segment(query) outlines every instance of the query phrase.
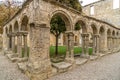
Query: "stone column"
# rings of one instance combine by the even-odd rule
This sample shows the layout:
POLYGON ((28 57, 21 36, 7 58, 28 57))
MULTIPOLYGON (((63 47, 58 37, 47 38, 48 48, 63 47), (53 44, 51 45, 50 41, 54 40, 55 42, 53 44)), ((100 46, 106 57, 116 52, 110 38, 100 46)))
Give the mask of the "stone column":
POLYGON ((27 38, 28 32, 24 32, 23 34, 24 44, 24 57, 28 57, 28 49, 27 42, 27 38))
POLYGON ((70 31, 66 32, 68 42, 67 40, 67 47, 66 60, 67 61, 71 63, 72 62, 74 62, 74 36, 73 32, 70 31))
POLYGON ((12 52, 15 53, 15 35, 16 37, 15 33, 12 33, 12 52))
POLYGON ((93 39, 94 37, 93 42, 93 55, 97 55, 99 52, 99 36, 100 35, 97 34, 93 35, 93 39))
POLYGON ((9 52, 10 49, 10 45, 9 47, 10 41, 10 37, 7 33, 7 49, 9 52))
POLYGON ((45 24, 31 24, 30 27, 30 44, 31 42, 30 48, 30 52, 29 59, 27 67, 27 71, 26 73, 31 79, 32 80, 44 80, 48 78, 52 73, 51 73, 52 71, 50 59, 49 53, 49 49, 50 45, 49 46, 50 42, 50 28, 46 26, 48 25, 45 24))
POLYGON ((19 55, 19 57, 22 57, 22 34, 19 32, 17 32, 17 52, 19 55))
POLYGON ((89 55, 89 34, 83 33, 85 34, 81 34, 82 36, 82 56, 84 57, 85 54, 85 58, 86 56, 88 59, 89 55))
POLYGON ((81 34, 82 40, 82 55, 86 54, 85 53, 85 34, 81 34))
POLYGON ((96 51, 96 42, 97 40, 95 35, 93 33, 93 48, 92 46, 93 50, 93 55, 95 55, 96 51))
POLYGON ((86 57, 89 57, 89 34, 85 34, 85 40, 86 52, 86 57))
POLYGON ((99 34, 97 34, 96 37, 96 42, 97 40, 96 45, 96 52, 98 55, 100 48, 99 50, 100 46, 100 40, 99 42, 100 38, 99 34))

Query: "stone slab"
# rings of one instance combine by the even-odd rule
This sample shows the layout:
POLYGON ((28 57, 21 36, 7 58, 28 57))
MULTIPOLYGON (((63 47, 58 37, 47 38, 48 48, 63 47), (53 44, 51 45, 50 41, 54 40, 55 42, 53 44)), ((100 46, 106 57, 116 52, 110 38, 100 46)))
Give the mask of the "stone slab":
POLYGON ((98 59, 98 56, 92 55, 90 57, 91 62, 92 61, 98 59))
POLYGON ((72 64, 65 62, 61 62, 59 63, 52 63, 52 66, 56 68, 58 73, 60 73, 68 71, 69 69, 72 65, 72 64))
POLYGON ((102 57, 106 55, 107 54, 100 54, 100 57, 102 57))
POLYGON ((89 60, 85 58, 77 58, 76 60, 75 58, 76 64, 76 65, 80 66, 80 65, 84 64, 89 60))

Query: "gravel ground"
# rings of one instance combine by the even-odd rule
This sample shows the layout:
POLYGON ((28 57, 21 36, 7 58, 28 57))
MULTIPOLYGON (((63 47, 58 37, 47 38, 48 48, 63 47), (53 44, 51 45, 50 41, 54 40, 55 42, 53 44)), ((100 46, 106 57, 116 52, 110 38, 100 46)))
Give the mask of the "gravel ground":
POLYGON ((91 61, 81 66, 77 67, 77 68, 65 73, 60 74, 50 78, 49 80, 120 80, 120 51, 119 53, 111 54, 106 56, 94 61, 91 61))
POLYGON ((29 77, 26 76, 22 73, 21 72, 18 68, 16 63, 11 63, 13 62, 9 61, 9 59, 2 54, 4 53, 0 53, 0 80, 31 80, 27 78, 29 77))

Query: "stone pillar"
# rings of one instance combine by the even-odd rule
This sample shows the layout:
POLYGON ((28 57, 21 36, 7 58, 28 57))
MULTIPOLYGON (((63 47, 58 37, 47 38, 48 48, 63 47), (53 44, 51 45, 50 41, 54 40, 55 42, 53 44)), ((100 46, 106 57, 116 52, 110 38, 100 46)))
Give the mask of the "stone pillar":
POLYGON ((24 42, 24 57, 28 57, 28 49, 27 42, 27 38, 28 32, 24 32, 23 36, 24 42))
POLYGON ((19 55, 19 57, 22 57, 22 34, 19 32, 17 32, 17 52, 19 55))
POLYGON ((7 33, 7 49, 9 52, 10 49, 10 45, 9 47, 10 41, 10 37, 7 33))
POLYGON ((69 32, 66 32, 68 42, 67 40, 67 47, 66 60, 67 61, 71 63, 72 62, 74 62, 74 35, 72 31, 67 31, 69 32))
POLYGON ((93 50, 93 55, 95 55, 96 51, 96 42, 97 40, 95 35, 93 33, 93 48, 92 46, 93 50))
POLYGON ((51 65, 49 53, 50 41, 50 28, 45 25, 47 24, 31 24, 30 27, 30 44, 31 42, 30 48, 30 52, 29 59, 27 67, 28 72, 27 70, 26 74, 30 77, 31 80, 44 80, 48 78, 51 74, 52 70, 51 65))
POLYGON ((87 57, 89 57, 89 34, 83 33, 85 34, 81 34, 82 36, 82 53, 83 57, 85 53, 85 57, 89 58, 87 57))
POLYGON ((99 52, 99 50, 100 46, 99 48, 100 44, 100 40, 99 42, 100 38, 99 34, 97 34, 96 37, 96 42, 97 40, 96 45, 96 52, 98 55, 99 52))
POLYGON ((82 40, 82 55, 86 54, 85 53, 85 34, 81 34, 82 40))
POLYGON ((99 36, 100 35, 97 34, 93 35, 93 39, 94 37, 93 42, 93 55, 97 55, 99 52, 99 36))
POLYGON ((15 53, 15 36, 16 36, 13 32, 12 34, 12 52, 15 53))

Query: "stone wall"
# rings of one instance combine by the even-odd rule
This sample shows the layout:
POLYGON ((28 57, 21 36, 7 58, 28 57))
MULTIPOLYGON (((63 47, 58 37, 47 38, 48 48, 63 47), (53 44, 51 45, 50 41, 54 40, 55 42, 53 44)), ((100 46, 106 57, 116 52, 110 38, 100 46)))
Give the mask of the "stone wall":
POLYGON ((111 23, 117 27, 120 27, 120 22, 119 24, 120 20, 120 7, 116 9, 113 9, 113 1, 115 0, 100 0, 100 1, 92 3, 83 7, 83 10, 85 14, 96 18, 107 22, 110 23, 111 23), (92 15, 90 14, 90 10, 91 6, 94 6, 94 15, 92 15))

